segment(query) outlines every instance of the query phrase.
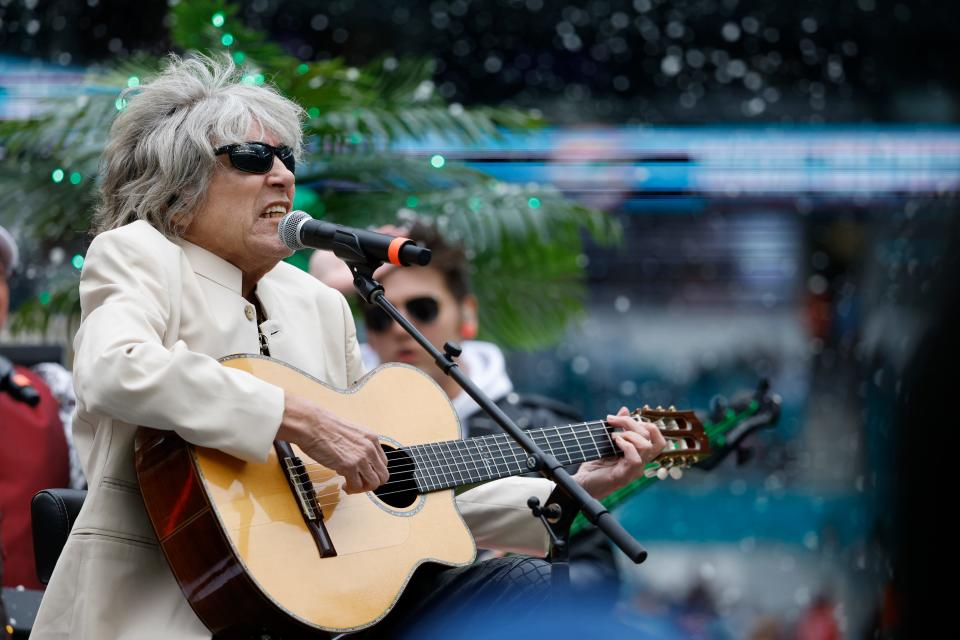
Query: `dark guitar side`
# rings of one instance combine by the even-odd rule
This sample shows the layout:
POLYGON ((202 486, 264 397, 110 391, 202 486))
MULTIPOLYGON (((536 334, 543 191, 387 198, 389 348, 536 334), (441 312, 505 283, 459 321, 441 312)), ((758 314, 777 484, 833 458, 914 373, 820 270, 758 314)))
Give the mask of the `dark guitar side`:
POLYGON ((296 622, 262 592, 249 576, 226 539, 204 491, 190 447, 173 432, 140 427, 135 441, 135 458, 139 482, 148 513, 164 553, 185 596, 198 616, 218 638, 260 638, 267 633, 272 640, 280 638, 329 638, 330 635, 296 622))

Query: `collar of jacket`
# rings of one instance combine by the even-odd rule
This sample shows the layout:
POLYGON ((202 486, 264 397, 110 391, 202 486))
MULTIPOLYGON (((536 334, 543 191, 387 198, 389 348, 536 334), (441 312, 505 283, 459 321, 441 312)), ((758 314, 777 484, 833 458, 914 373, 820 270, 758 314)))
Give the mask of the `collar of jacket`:
POLYGON ((242 273, 240 269, 217 255, 201 247, 181 238, 177 238, 173 240, 182 249, 195 273, 241 295, 242 283, 242 273))

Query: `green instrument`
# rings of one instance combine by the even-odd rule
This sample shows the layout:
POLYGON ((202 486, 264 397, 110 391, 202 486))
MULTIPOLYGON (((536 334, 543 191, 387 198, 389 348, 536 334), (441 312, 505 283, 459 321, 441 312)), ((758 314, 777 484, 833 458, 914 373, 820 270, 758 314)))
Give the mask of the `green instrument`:
MULTIPOLYGON (((731 453, 736 451, 739 464, 745 462, 750 451, 742 446, 744 439, 760 428, 773 426, 780 417, 780 398, 775 394, 770 394, 768 382, 763 381, 753 396, 728 406, 722 401, 716 402, 710 420, 704 423, 704 429, 712 452, 709 457, 698 462, 692 466, 705 470, 712 469, 731 453)), ((601 501, 610 511, 643 490, 668 477, 680 478, 680 467, 668 467, 655 460, 646 466, 644 476, 615 491, 601 501)), ((571 525, 570 533, 571 538, 590 524, 581 512, 571 525)))

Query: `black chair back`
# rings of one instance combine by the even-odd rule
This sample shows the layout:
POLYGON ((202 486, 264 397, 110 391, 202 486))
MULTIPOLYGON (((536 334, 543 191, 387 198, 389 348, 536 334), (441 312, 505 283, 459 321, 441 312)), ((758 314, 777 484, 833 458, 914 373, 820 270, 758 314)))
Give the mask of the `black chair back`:
POLYGON ((83 490, 56 488, 42 490, 33 497, 31 504, 32 529, 37 576, 41 583, 47 584, 58 559, 81 508, 87 492, 83 490))

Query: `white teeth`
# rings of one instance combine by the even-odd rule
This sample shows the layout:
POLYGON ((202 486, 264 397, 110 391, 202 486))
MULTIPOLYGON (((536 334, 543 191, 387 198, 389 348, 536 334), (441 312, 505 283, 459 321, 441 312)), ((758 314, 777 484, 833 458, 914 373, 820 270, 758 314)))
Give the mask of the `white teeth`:
POLYGON ((259 216, 262 218, 275 218, 284 216, 286 213, 286 208, 281 205, 276 205, 268 208, 259 216))

